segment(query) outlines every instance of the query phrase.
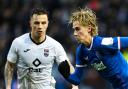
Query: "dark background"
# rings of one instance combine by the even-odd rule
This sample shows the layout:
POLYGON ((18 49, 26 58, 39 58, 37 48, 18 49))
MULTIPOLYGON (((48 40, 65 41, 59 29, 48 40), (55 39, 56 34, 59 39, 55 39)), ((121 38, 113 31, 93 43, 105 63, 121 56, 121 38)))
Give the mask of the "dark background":
MULTIPOLYGON (((12 41, 14 38, 19 36, 27 32, 29 32, 29 16, 30 12, 33 8, 40 7, 46 7, 49 12, 49 27, 47 33, 50 36, 54 38, 62 44, 66 51, 73 65, 75 65, 75 52, 77 44, 73 36, 72 29, 68 22, 69 17, 72 11, 73 10, 87 6, 94 10, 96 13, 99 26, 99 35, 102 36, 128 36, 128 7, 128 0, 0 0, 0 89, 5 89, 4 86, 4 75, 3 77, 4 72, 4 68, 6 60, 6 57, 12 41)), ((96 71, 90 68, 91 69, 88 69, 86 74, 84 75, 80 85, 79 84, 80 89, 112 89, 110 84, 101 78, 96 71)), ((57 80, 56 89, 71 89, 71 88, 70 84, 61 77, 57 69, 57 67, 55 64, 53 74, 57 80)), ((13 88, 11 89, 16 89, 16 73, 14 76, 13 83, 13 88)))

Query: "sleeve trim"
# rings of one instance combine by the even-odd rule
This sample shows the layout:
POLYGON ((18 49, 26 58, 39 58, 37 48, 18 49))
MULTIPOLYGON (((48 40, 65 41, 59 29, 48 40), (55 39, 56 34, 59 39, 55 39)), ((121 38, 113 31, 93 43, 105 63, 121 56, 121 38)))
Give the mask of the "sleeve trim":
POLYGON ((12 61, 11 59, 8 59, 6 60, 12 63, 16 63, 16 61, 12 61))
POLYGON ((86 67, 88 65, 84 64, 86 65, 76 65, 76 67, 86 67))
POLYGON ((119 51, 121 48, 120 41, 120 37, 118 37, 118 47, 119 51))

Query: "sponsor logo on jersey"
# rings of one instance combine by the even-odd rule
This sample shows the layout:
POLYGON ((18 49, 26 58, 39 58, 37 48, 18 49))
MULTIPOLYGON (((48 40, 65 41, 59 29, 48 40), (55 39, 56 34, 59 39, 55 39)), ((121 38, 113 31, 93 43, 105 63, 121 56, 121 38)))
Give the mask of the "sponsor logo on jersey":
POLYGON ((92 64, 91 65, 98 71, 100 71, 106 69, 106 67, 101 60, 100 62, 92 64))
POLYGON ((42 72, 42 68, 36 68, 38 69, 31 67, 29 69, 29 73, 36 72, 40 72, 41 73, 42 72))
POLYGON ((37 58, 33 61, 33 65, 37 67, 41 64, 40 60, 37 58))
MULTIPOLYGON (((31 67, 28 69, 30 73, 35 72, 42 72, 42 68, 35 68, 31 67)), ((38 67, 41 63, 39 59, 37 58, 33 61, 33 65, 36 67, 38 67)))
POLYGON ((44 49, 44 56, 47 57, 49 56, 49 49, 44 49))
POLYGON ((84 61, 87 65, 88 63, 88 57, 89 56, 85 57, 84 58, 85 61, 84 61))
POLYGON ((25 49, 24 52, 26 52, 30 51, 30 49, 25 49))
POLYGON ((86 60, 88 60, 88 56, 83 58, 85 59, 84 60, 88 61, 86 60))

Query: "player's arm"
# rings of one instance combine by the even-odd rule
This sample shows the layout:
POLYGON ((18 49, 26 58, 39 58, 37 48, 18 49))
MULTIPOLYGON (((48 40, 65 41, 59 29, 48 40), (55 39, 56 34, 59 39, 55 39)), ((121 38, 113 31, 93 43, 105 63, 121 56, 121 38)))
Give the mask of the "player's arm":
POLYGON ((15 64, 8 61, 7 60, 5 67, 4 75, 5 79, 6 89, 11 89, 11 85, 12 81, 13 73, 15 65, 15 64))
POLYGON ((82 78, 82 76, 84 72, 84 67, 75 67, 75 72, 71 74, 70 75, 67 79, 68 81, 75 85, 79 85, 82 78))
POLYGON ((76 57, 76 64, 75 71, 72 73, 70 73, 70 65, 67 60, 64 61, 60 63, 58 69, 61 74, 62 74, 65 79, 75 85, 79 85, 81 79, 83 74, 86 63, 84 66, 84 62, 85 63, 82 59, 81 54, 80 50, 81 52, 80 48, 81 48, 80 46, 77 50, 76 57))
POLYGON ((126 48, 128 48, 128 37, 112 37, 114 38, 110 37, 106 37, 108 38, 101 38, 101 39, 97 41, 96 47, 100 47, 100 49, 114 50, 118 50, 126 48))
POLYGON ((74 73, 75 70, 73 66, 69 60, 66 61, 68 62, 70 69, 70 74, 74 73))
POLYGON ((11 89, 11 85, 13 76, 13 72, 14 70, 15 64, 18 58, 17 57, 17 47, 19 47, 21 46, 18 46, 17 41, 18 40, 15 40, 13 41, 7 56, 7 61, 5 67, 4 74, 6 86, 6 89, 11 89))
MULTIPOLYGON (((66 60, 62 62, 61 62, 58 67, 58 69, 61 74, 64 78, 70 82, 68 79, 68 78, 70 75, 71 74, 75 72, 74 68, 71 63, 67 60, 66 60)), ((78 86, 72 84, 72 89, 79 89, 78 86)), ((72 83, 72 82, 71 81, 71 83, 72 83)))
MULTIPOLYGON (((75 71, 74 67, 73 66, 69 60, 67 60, 70 67, 70 74, 74 73, 75 71)), ((78 89, 80 88, 76 85, 72 84, 72 89, 78 89)))
POLYGON ((68 62, 67 61, 66 59, 65 62, 64 60, 61 64, 60 62, 58 69, 59 71, 63 76, 66 80, 75 85, 79 85, 81 79, 85 68, 83 67, 85 66, 81 66, 75 67, 75 69, 74 73, 70 73, 70 66, 68 62))
MULTIPOLYGON (((64 49, 61 45, 60 43, 56 48, 56 55, 57 53, 56 61, 57 63, 60 67, 58 67, 59 71, 62 75, 62 76, 66 78, 68 75, 69 77, 69 74, 74 72, 74 68, 68 58, 64 49), (68 66, 65 66, 65 61, 66 63, 68 66), (63 71, 63 69, 64 67, 65 69, 63 71), (61 68, 61 67, 63 67, 63 68, 61 68), (62 65, 60 65, 60 64, 61 64, 62 65), (63 66, 63 64, 64 64, 64 65, 63 66), (67 71, 68 71, 68 72, 67 73, 67 71)), ((78 89, 78 86, 72 85, 72 89, 78 89)))

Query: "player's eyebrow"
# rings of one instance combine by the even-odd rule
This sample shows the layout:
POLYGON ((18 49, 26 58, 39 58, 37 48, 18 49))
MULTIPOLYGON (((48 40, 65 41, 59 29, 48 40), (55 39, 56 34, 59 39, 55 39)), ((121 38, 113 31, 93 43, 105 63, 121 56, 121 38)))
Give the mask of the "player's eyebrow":
POLYGON ((34 24, 39 24, 41 22, 35 21, 34 24))
POLYGON ((40 24, 41 23, 42 24, 46 24, 46 21, 38 22, 40 21, 35 21, 34 24, 40 24))

